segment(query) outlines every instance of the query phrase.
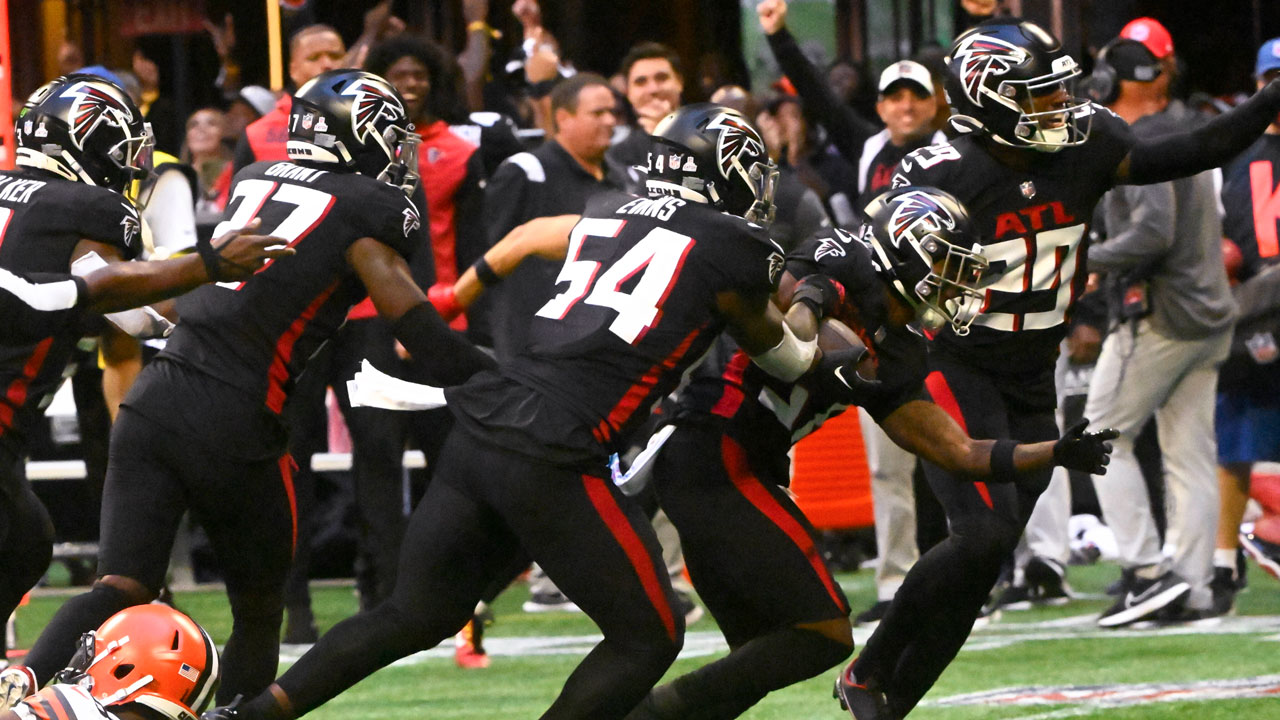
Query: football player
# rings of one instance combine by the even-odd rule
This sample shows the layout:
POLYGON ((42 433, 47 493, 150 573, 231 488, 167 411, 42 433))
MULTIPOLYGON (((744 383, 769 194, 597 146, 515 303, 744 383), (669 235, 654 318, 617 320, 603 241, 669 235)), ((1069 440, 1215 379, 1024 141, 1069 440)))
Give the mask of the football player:
POLYGON ((46 570, 52 554, 53 530, 48 514, 31 489, 24 472, 28 428, 42 420, 42 400, 61 384, 63 371, 82 332, 78 320, 95 312, 118 312, 110 319, 138 332, 158 324, 157 316, 128 308, 176 295, 211 279, 226 280, 248 276, 265 258, 279 253, 265 249, 279 240, 231 232, 214 244, 202 243, 199 255, 168 264, 113 266, 83 280, 69 277, 74 262, 77 271, 137 256, 143 246, 137 209, 122 194, 132 179, 144 173, 145 156, 150 140, 138 109, 122 89, 96 76, 72 75, 58 78, 34 92, 16 121, 17 170, 0 172, 0 289, 6 330, 0 340, 0 502, 0 541, 10 550, 0 562, 0 614, 7 616, 46 570))
MULTIPOLYGON (((870 219, 859 238, 838 228, 819 233, 789 254, 777 296, 779 307, 788 307, 797 295, 798 279, 824 274, 835 279, 849 291, 832 317, 849 325, 864 342, 818 371, 788 383, 765 373, 723 335, 667 414, 676 428, 657 455, 652 473, 661 505, 678 528, 692 580, 733 649, 725 657, 653 690, 627 720, 656 720, 695 717, 735 718, 771 691, 814 676, 848 656, 853 647, 847 602, 816 548, 813 529, 788 494, 790 446, 851 404, 865 406, 893 439, 903 447, 968 478, 999 483, 1017 482, 1019 474, 1058 464, 1092 472, 1104 468, 1112 432, 1088 434, 1079 426, 1061 440, 1020 446, 1009 440, 971 440, 947 413, 925 398, 925 331, 971 325, 976 306, 955 299, 976 296, 987 266, 971 233, 966 212, 951 195, 929 188, 906 187, 883 194, 866 208, 870 219), (864 349, 876 367, 874 381, 857 374, 864 349)), ((524 229, 486 254, 496 275, 503 276, 526 255, 563 256, 567 242, 524 229)), ((483 287, 473 271, 460 279, 455 295, 470 301, 483 287)))
MULTIPOLYGON (((943 327, 932 342, 926 386, 930 394, 972 437, 1044 441, 1056 437, 1054 361, 1067 327, 1065 320, 1085 284, 1083 266, 1085 232, 1099 198, 1114 185, 1161 182, 1217 167, 1249 145, 1280 112, 1280 83, 1273 82, 1235 109, 1187 132, 1136 141, 1127 124, 1109 112, 1072 94, 1079 67, 1052 35, 1037 25, 1014 18, 1000 18, 977 26, 959 36, 948 51, 946 86, 953 113, 949 122, 961 134, 952 141, 920 149, 901 160, 893 185, 928 185, 950 192, 966 206, 995 277, 977 300, 983 311, 968 328, 943 327)), ((1051 474, 1047 467, 1016 484, 972 483, 928 462, 926 477, 948 516, 950 535, 918 560, 862 652, 837 680, 837 693, 857 718, 906 716, 960 649, 1051 474), (857 709, 868 705, 885 709, 878 716, 857 709)))
POLYGON ((148 364, 131 390, 115 424, 103 503, 98 578, 91 590, 64 603, 25 659, 26 668, 5 670, 0 682, 34 688, 67 663, 80 634, 123 608, 154 599, 163 583, 179 518, 188 508, 209 534, 224 569, 233 617, 222 693, 252 695, 266 688, 276 673, 284 584, 297 528, 283 411, 297 378, 319 346, 337 330, 351 307, 368 293, 403 345, 420 358, 441 352, 441 382, 459 381, 489 359, 446 327, 410 278, 404 255, 420 245, 421 220, 405 193, 415 186, 414 136, 398 93, 380 77, 353 69, 324 72, 299 89, 294 99, 289 151, 294 162, 264 161, 238 172, 222 227, 240 227, 255 218, 298 252, 270 261, 245 281, 205 286, 179 299, 180 321, 162 353, 148 364))
POLYGON ((57 681, 34 695, 9 703, 13 707, 0 716, 0 720, 156 720, 194 720, 212 698, 220 676, 219 653, 206 631, 185 614, 161 603, 133 606, 111 616, 99 629, 82 634, 79 647, 67 668, 57 673, 57 681))
MULTIPOLYGON (((622 719, 661 676, 682 646, 684 627, 653 530, 639 505, 624 496, 608 477, 607 460, 648 416, 650 406, 669 393, 724 329, 767 371, 793 380, 811 367, 816 356, 816 317, 806 304, 792 309, 786 323, 769 301, 784 260, 762 224, 771 213, 773 168, 758 131, 739 113, 710 103, 682 107, 657 126, 651 150, 663 166, 648 178, 649 198, 607 192, 590 200, 582 218, 567 231, 570 247, 550 296, 534 315, 530 349, 496 372, 482 372, 446 395, 457 422, 429 488, 409 522, 395 590, 388 602, 336 625, 270 689, 237 710, 243 718, 283 718, 303 715, 381 667, 451 636, 469 619, 480 595, 523 548, 600 628, 604 637, 572 674, 544 718, 622 719)), ((839 291, 830 281, 807 290, 817 308, 832 308, 839 291)))

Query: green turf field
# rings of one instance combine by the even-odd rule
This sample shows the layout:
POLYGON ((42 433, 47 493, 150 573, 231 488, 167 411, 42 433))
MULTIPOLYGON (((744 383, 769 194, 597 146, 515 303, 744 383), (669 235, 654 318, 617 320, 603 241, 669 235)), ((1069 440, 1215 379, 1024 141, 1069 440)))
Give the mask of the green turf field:
MULTIPOLYGON (((1193 718, 1200 720, 1267 720, 1280 718, 1280 584, 1251 565, 1250 586, 1238 599, 1238 614, 1214 623, 1158 629, 1103 631, 1092 625, 1093 616, 1107 605, 1101 589, 1119 573, 1113 565, 1070 568, 1069 581, 1084 598, 1062 608, 1005 613, 988 627, 979 629, 912 717, 928 720, 1099 718, 1134 720, 1193 718)), ((485 640, 493 660, 490 669, 463 671, 453 665, 450 647, 424 653, 378 673, 311 715, 316 718, 382 720, 536 718, 551 703, 563 680, 594 641, 594 626, 580 614, 524 614, 519 607, 528 593, 516 585, 499 600, 485 640)), ((834 671, 771 695, 743 717, 759 720, 788 720, 848 717, 830 697, 834 671)), ((177 595, 178 604, 206 626, 217 641, 224 642, 231 623, 221 592, 185 592, 177 595)), ((689 628, 684 654, 671 670, 672 675, 691 670, 726 651, 709 615, 689 628)), ((356 599, 350 585, 325 585, 314 588, 314 607, 322 629, 355 611, 356 599)), ((18 612, 18 646, 26 647, 64 596, 43 594, 18 612)), ((870 571, 837 576, 856 610, 869 606, 874 595, 870 571)), ((856 630, 859 645, 868 633, 856 630)))

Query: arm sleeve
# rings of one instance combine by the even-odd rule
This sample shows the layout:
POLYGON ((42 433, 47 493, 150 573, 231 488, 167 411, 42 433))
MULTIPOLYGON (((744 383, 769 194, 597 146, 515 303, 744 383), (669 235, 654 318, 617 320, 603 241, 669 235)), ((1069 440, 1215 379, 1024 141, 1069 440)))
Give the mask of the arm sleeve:
POLYGON ((413 307, 392 324, 393 333, 414 358, 416 368, 420 369, 428 382, 442 387, 461 384, 478 371, 496 369, 497 364, 491 357, 467 341, 462 335, 451 330, 428 303, 422 303, 413 307))
MULTIPOLYGON (((1089 272, 1104 272, 1132 267, 1155 260, 1164 255, 1174 243, 1174 227, 1175 197, 1171 182, 1139 187, 1118 187, 1110 192, 1124 193, 1128 212, 1127 228, 1102 243, 1089 248, 1088 266, 1089 272)), ((1115 200, 1108 198, 1108 205, 1115 200)))
POLYGON ((865 140, 879 131, 877 127, 840 102, 812 63, 806 58, 788 29, 784 28, 766 38, 783 72, 791 81, 805 105, 806 111, 812 118, 826 129, 832 142, 848 162, 857 165, 865 140))
POLYGON ((1162 182, 1187 176, 1222 166, 1251 145, 1280 112, 1280 80, 1271 82, 1242 104, 1193 130, 1140 141, 1130 150, 1127 177, 1121 176, 1119 181, 1130 184, 1146 184, 1162 182))

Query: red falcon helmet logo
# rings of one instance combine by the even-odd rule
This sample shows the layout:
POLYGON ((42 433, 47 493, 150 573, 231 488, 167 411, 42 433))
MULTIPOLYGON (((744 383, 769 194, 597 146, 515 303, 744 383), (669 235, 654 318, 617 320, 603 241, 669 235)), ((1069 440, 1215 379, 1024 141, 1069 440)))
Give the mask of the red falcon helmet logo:
MULTIPOLYGON (((752 127, 733 115, 726 113, 715 116, 706 128, 720 131, 717 142, 717 163, 722 176, 728 178, 737 158, 744 154, 760 156, 766 152, 763 140, 752 127)), ((740 169, 746 171, 745 166, 740 169)))
POLYGON ((895 247, 901 247, 904 240, 916 239, 943 229, 951 230, 955 228, 956 222, 947 209, 943 207, 929 194, 920 192, 908 192, 894 199, 895 207, 889 221, 889 236, 895 247))
POLYGON ((124 105, 122 101, 104 89, 82 81, 76 83, 63 91, 62 97, 75 98, 70 115, 70 135, 77 148, 84 149, 84 143, 96 128, 103 123, 120 128, 125 128, 133 119, 132 112, 124 105))
POLYGON ((1026 60, 1027 54, 1024 49, 998 38, 979 33, 967 38, 952 54, 952 62, 958 62, 959 74, 961 84, 968 99, 978 106, 982 106, 982 89, 988 77, 993 74, 1001 75, 1026 60))
POLYGON ((351 105, 352 125, 357 140, 364 141, 371 136, 379 134, 374 123, 383 116, 394 121, 405 117, 405 110, 393 91, 386 84, 362 78, 353 82, 341 91, 342 95, 355 96, 351 105))

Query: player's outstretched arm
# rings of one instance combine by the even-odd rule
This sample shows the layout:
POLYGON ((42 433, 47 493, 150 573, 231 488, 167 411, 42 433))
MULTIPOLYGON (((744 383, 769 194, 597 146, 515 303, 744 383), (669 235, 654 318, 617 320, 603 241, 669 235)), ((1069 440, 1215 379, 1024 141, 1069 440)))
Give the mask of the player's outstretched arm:
POLYGON ((182 294, 206 282, 246 279, 263 266, 264 261, 295 254, 282 238, 252 234, 257 226, 256 222, 244 228, 229 232, 208 244, 208 249, 199 253, 158 261, 112 263, 85 276, 88 310, 97 313, 111 313, 145 305, 182 294))
POLYGON ((1119 184, 1147 184, 1168 181, 1220 167, 1251 145, 1275 119, 1280 112, 1280 80, 1273 80, 1250 98, 1231 110, 1190 131, 1146 139, 1135 144, 1116 170, 1115 179, 1119 184))
POLYGON ((736 292, 721 292, 717 297, 718 308, 728 321, 727 332, 759 367, 775 377, 792 382, 814 367, 819 357, 817 345, 817 329, 820 316, 816 316, 808 304, 797 302, 790 307, 785 317, 767 295, 748 297, 736 292))
POLYGON ((977 440, 970 438, 954 419, 934 403, 924 400, 912 400, 888 415, 880 425, 889 437, 901 447, 953 473, 977 480, 996 482, 1016 482, 1021 474, 1056 465, 1097 475, 1105 474, 1111 449, 1111 440, 1119 435, 1114 429, 1086 434, 1087 421, 1073 427, 1058 441, 1023 444, 1010 440, 977 440))
POLYGON ((497 367, 495 361, 456 332, 452 331, 428 302, 425 295, 412 279, 408 265, 402 256, 389 246, 369 236, 355 241, 347 250, 347 261, 363 282, 379 314, 392 325, 393 334, 427 373, 430 382, 442 386, 460 384, 476 372, 497 367))
POLYGON ((462 274, 452 287, 434 286, 428 295, 433 305, 444 318, 450 319, 466 309, 490 286, 509 275, 528 257, 539 257, 552 260, 563 260, 567 252, 570 232, 581 216, 577 215, 561 215, 533 219, 513 229, 462 274))

